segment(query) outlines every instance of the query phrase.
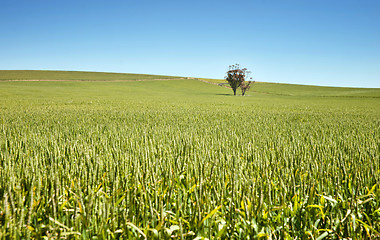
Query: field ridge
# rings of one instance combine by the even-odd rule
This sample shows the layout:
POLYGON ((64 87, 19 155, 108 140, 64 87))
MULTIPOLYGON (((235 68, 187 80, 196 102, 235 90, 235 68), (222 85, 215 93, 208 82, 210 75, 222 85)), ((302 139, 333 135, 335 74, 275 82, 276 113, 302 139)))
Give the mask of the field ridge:
POLYGON ((157 75, 147 74, 125 73, 101 72, 74 71, 66 71, 44 70, 0 70, 0 81, 55 81, 59 80, 64 81, 126 81, 149 80, 168 80, 183 79, 182 77, 176 76, 157 75))

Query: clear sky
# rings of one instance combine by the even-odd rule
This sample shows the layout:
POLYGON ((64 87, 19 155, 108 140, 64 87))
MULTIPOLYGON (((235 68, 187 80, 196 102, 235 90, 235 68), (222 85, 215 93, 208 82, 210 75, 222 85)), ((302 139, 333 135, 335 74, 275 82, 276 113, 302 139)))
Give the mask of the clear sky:
POLYGON ((223 78, 229 65, 237 63, 251 70, 256 81, 276 82, 335 86, 380 87, 380 0, 253 0, 249 1, 197 0, 21 0, 0 0, 0 69, 70 70, 139 73, 212 78, 223 78))

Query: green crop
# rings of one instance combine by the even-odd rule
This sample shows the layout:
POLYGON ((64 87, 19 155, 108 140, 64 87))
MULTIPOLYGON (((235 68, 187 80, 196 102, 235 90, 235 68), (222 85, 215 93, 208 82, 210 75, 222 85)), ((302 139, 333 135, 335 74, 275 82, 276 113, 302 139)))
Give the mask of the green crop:
POLYGON ((102 72, 92 72, 70 71, 51 71, 29 70, 0 70, 0 81, 17 81, 22 80, 47 81, 127 81, 144 80, 167 79, 179 79, 180 77, 157 75, 135 74, 116 73, 102 72))
POLYGON ((247 97, 232 97, 229 89, 193 80, 172 81, 114 82, 0 82, 0 238, 131 239, 340 239, 349 237, 353 239, 375 239, 380 237, 380 161, 379 156, 380 138, 380 95, 378 89, 347 89, 331 88, 327 93, 316 87, 311 87, 257 83, 247 97))

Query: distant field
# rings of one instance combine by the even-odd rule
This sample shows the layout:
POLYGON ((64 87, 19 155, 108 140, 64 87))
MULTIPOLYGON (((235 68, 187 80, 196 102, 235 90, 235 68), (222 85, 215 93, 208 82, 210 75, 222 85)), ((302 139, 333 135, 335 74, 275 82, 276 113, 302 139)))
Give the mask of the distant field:
MULTIPOLYGON (((354 88, 332 87, 311 86, 305 85, 287 84, 275 83, 255 82, 251 88, 251 92, 256 93, 260 93, 276 95, 299 96, 307 96, 330 97, 371 97, 380 98, 380 88, 354 88)), ((216 79, 199 79, 201 80, 215 84, 226 83, 226 80, 216 79)), ((229 86, 228 84, 223 86, 229 86)))
POLYGON ((252 85, 252 92, 258 92, 262 93, 282 95, 295 96, 304 96, 333 97, 369 97, 380 98, 380 88, 354 88, 332 87, 309 86, 305 85, 286 84, 273 83, 266 83, 258 82, 252 85), (276 87, 273 87, 275 84, 276 87))
MULTIPOLYGON (((158 76, 143 77, 149 81, 104 81, 106 73, 83 73, 98 81, 83 81, 74 77, 69 81, 0 81, 0 239, 263 239, 380 239, 380 89, 335 88, 267 83, 255 83, 247 96, 233 96, 231 89, 191 79, 182 79, 174 81, 153 81, 158 76)), ((44 78, 64 79, 66 72, 44 78)))
POLYGON ((142 80, 165 79, 177 79, 181 77, 166 76, 160 75, 135 74, 119 73, 95 72, 66 71, 51 71, 29 70, 0 70, 0 81, 19 80, 64 80, 87 81, 125 81, 142 80))
MULTIPOLYGON (((94 72, 66 71, 51 71, 29 70, 0 70, 0 81, 24 80, 31 81, 45 80, 46 81, 98 81, 124 81, 159 80, 179 80, 184 77, 157 75, 138 74, 120 73, 94 72)), ((380 88, 350 88, 328 87, 311 86, 303 85, 285 84, 273 83, 257 82, 252 85, 251 92, 275 95, 301 96, 336 97, 372 97, 376 98, 380 97, 380 88)), ((200 78, 199 80, 215 84, 226 83, 226 81, 222 79, 206 79, 200 78)))

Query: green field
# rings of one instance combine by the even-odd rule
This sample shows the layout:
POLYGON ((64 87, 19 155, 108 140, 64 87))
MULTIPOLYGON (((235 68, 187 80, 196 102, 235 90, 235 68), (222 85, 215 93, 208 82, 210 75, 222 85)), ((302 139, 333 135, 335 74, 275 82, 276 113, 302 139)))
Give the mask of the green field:
POLYGON ((0 81, 34 80, 42 80, 73 81, 124 81, 143 80, 166 79, 178 79, 179 77, 168 76, 158 75, 136 74, 115 73, 99 72, 92 72, 70 71, 51 71, 29 70, 0 70, 0 81))
POLYGON ((175 78, 179 77, 98 73, 84 73, 87 77, 74 72, 0 71, 0 178, 0 238, 71 239, 300 239, 380 239, 380 89, 338 88, 267 83, 255 83, 245 97, 234 96, 231 89, 191 79, 157 81, 152 79, 175 78), (78 81, 7 81, 29 79, 34 80, 82 80, 78 81))

